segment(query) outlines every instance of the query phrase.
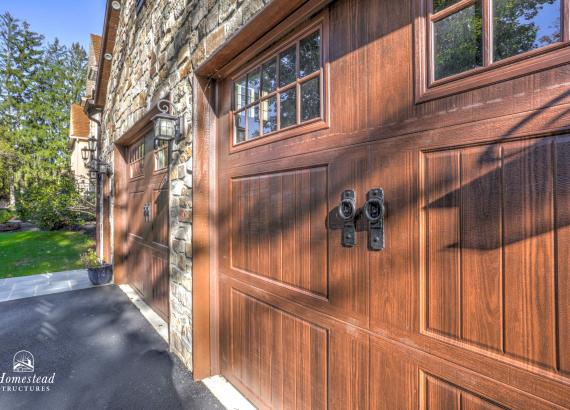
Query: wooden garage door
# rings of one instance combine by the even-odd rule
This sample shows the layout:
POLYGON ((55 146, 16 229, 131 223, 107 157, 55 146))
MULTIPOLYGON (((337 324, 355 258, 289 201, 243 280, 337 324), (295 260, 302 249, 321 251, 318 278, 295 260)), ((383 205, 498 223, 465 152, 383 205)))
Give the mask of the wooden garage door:
POLYGON ((167 321, 169 314, 169 292, 168 265, 169 261, 168 240, 169 225, 168 218, 168 190, 167 145, 161 145, 158 149, 154 149, 152 131, 128 148, 128 214, 127 229, 128 248, 127 253, 127 272, 129 281, 151 307, 167 321))
MULTIPOLYGON (((430 409, 551 408, 570 406, 569 279, 570 136, 519 137, 513 128, 488 125, 479 131, 474 123, 445 128, 442 117, 432 114, 446 104, 412 108, 410 9, 395 1, 339 1, 275 46, 259 53, 259 57, 229 69, 228 75, 219 84, 218 160, 220 347, 221 372, 260 408, 337 408, 430 409), (383 194, 385 202, 384 237, 379 223, 370 224, 363 211, 366 199, 383 194), (339 220, 339 205, 344 192, 353 191, 358 212, 353 229, 350 221, 339 220), (428 126, 441 131, 403 132, 428 126)), ((477 111, 474 103, 467 109, 472 117, 493 114, 477 111)))

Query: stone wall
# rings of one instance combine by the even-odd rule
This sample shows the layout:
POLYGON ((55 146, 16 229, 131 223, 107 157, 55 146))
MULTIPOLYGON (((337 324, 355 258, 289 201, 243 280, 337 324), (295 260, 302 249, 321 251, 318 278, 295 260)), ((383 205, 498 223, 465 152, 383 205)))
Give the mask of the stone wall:
POLYGON ((192 340, 192 136, 192 85, 193 71, 217 48, 266 4, 270 0, 146 0, 143 10, 137 15, 135 11, 135 0, 125 0, 122 6, 105 109, 103 115, 103 138, 106 154, 111 154, 110 143, 119 137, 147 112, 158 99, 170 95, 177 111, 185 116, 186 128, 183 140, 173 145, 170 168, 170 230, 171 234, 170 283, 171 306, 170 329, 171 348, 191 370, 192 340))

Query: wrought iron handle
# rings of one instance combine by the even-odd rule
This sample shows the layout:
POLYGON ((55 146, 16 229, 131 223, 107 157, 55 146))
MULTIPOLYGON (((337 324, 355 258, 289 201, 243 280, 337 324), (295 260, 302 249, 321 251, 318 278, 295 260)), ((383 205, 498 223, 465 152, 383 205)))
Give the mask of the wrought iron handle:
POLYGON ((341 243, 343 247, 353 247, 356 243, 356 233, 355 220, 357 212, 355 191, 351 190, 344 190, 341 195, 341 200, 338 209, 340 218, 343 222, 343 227, 342 232, 341 243))
POLYGON ((375 188, 367 192, 367 200, 363 207, 363 211, 364 215, 368 221, 368 248, 373 251, 379 251, 383 250, 385 246, 384 229, 384 218, 385 214, 384 197, 384 192, 382 188, 375 188))
POLYGON ((150 205, 149 203, 145 203, 143 207, 143 211, 144 221, 146 222, 150 221, 150 205))

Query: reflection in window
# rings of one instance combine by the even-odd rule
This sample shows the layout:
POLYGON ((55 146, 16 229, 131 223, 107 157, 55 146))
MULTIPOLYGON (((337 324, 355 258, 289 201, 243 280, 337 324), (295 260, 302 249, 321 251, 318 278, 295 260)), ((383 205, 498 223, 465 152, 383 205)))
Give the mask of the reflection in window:
POLYGON ((266 63, 262 67, 262 95, 264 96, 271 93, 275 91, 277 87, 277 64, 275 58, 266 63))
POLYGON ((555 43, 562 41, 562 0, 485 0, 469 1, 447 0, 432 0, 432 12, 429 16, 432 25, 433 63, 433 79, 437 80, 479 67, 491 65, 495 62, 555 43), (488 30, 484 31, 485 26, 488 30))
POLYGON ((299 54, 300 58, 299 67, 299 76, 303 77, 317 71, 320 67, 320 32, 318 31, 301 40, 299 46, 299 54))
POLYGON ((292 88, 280 94, 280 101, 281 109, 280 122, 281 128, 285 128, 292 125, 296 124, 296 88, 292 88))
POLYGON ((235 114, 235 139, 237 143, 245 141, 245 110, 235 114))
POLYGON ((279 57, 280 64, 279 67, 279 83, 280 87, 285 86, 295 81, 296 77, 296 47, 292 47, 287 50, 281 53, 279 57))
POLYGON ((481 66, 483 62, 482 45, 482 16, 480 2, 477 3, 434 23, 434 77, 436 80, 474 68, 481 66))
POLYGON ((144 138, 143 141, 132 147, 129 151, 129 162, 130 174, 131 178, 142 176, 144 173, 145 148, 144 138))
POLYGON ((163 169, 167 167, 168 148, 169 142, 166 140, 159 140, 155 149, 155 170, 159 170, 163 169))
POLYGON ((321 113, 320 108, 320 77, 315 77, 301 85, 301 121, 304 122, 316 118, 320 117, 321 113))
POLYGON ((436 13, 458 2, 460 0, 434 0, 433 3, 433 12, 436 13))
POLYGON ((260 96, 260 80, 261 82, 260 70, 255 70, 257 71, 252 72, 247 75, 247 104, 251 104, 258 100, 260 96))
POLYGON ((259 104, 254 106, 247 109, 247 130, 248 139, 252 139, 260 135, 260 127, 259 108, 259 104))
POLYGON ((277 97, 273 96, 268 99, 261 102, 262 109, 262 114, 263 122, 262 120, 263 133, 266 134, 277 130, 277 107, 276 98, 277 97))
POLYGON ((243 78, 237 81, 236 82, 234 86, 235 106, 236 110, 237 109, 243 108, 246 104, 246 79, 244 76, 243 78))
POLYGON ((296 125, 315 119, 321 118, 322 106, 322 92, 321 88, 322 74, 322 68, 321 33, 320 29, 316 29, 275 54, 250 70, 246 75, 240 77, 234 84, 234 143, 238 144, 247 141, 296 125))
POLYGON ((561 40, 561 31, 560 27, 561 15, 561 7, 560 0, 493 0, 493 54, 496 61, 551 44, 561 40))

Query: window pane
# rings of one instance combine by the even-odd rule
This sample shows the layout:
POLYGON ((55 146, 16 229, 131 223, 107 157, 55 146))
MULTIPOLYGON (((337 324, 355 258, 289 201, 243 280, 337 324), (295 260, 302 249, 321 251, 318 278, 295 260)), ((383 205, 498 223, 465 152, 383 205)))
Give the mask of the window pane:
POLYGON ((318 31, 300 41, 299 56, 300 54, 300 63, 299 76, 303 77, 320 69, 320 32, 318 31))
POLYGON ((163 148, 159 149, 156 153, 156 169, 158 170, 162 169, 166 167, 166 158, 167 150, 163 148))
POLYGON ((279 55, 279 59, 280 63, 279 68, 279 85, 282 87, 296 80, 296 48, 297 47, 293 46, 279 55))
POLYGON ((434 76, 436 80, 474 68, 482 65, 482 19, 480 2, 477 3, 434 23, 434 65, 435 69, 434 76))
POLYGON ((284 128, 296 124, 296 88, 292 88, 280 94, 280 128, 284 128))
POLYGON ((301 122, 320 117, 321 113, 320 106, 320 77, 316 77, 302 84, 301 85, 301 122))
POLYGON ((248 88, 247 93, 248 91, 247 98, 248 104, 252 103, 259 99, 260 95, 260 71, 258 68, 257 70, 248 74, 247 79, 248 88))
POLYGON ((246 96, 246 89, 245 85, 246 83, 246 79, 244 76, 243 78, 237 81, 236 82, 234 86, 235 90, 234 92, 235 98, 235 109, 239 109, 245 106, 246 96))
POLYGON ((433 12, 436 13, 458 2, 460 0, 433 0, 433 12))
POLYGON ((274 59, 269 62, 265 63, 262 68, 262 94, 266 95, 274 91, 277 87, 277 67, 276 60, 274 59))
POLYGON ((247 132, 248 136, 248 140, 259 136, 260 132, 259 106, 259 104, 251 107, 247 110, 248 131, 247 132))
POLYGON ((496 61, 557 42, 561 40, 560 22, 561 12, 560 0, 494 0, 493 9, 494 22, 493 45, 494 60, 496 61))
POLYGON ((263 133, 266 134, 277 130, 277 116, 276 97, 272 96, 266 100, 262 101, 261 105, 262 109, 262 119, 263 133))
POLYGON ((245 141, 245 111, 241 111, 241 112, 235 114, 235 142, 238 143, 245 141))

